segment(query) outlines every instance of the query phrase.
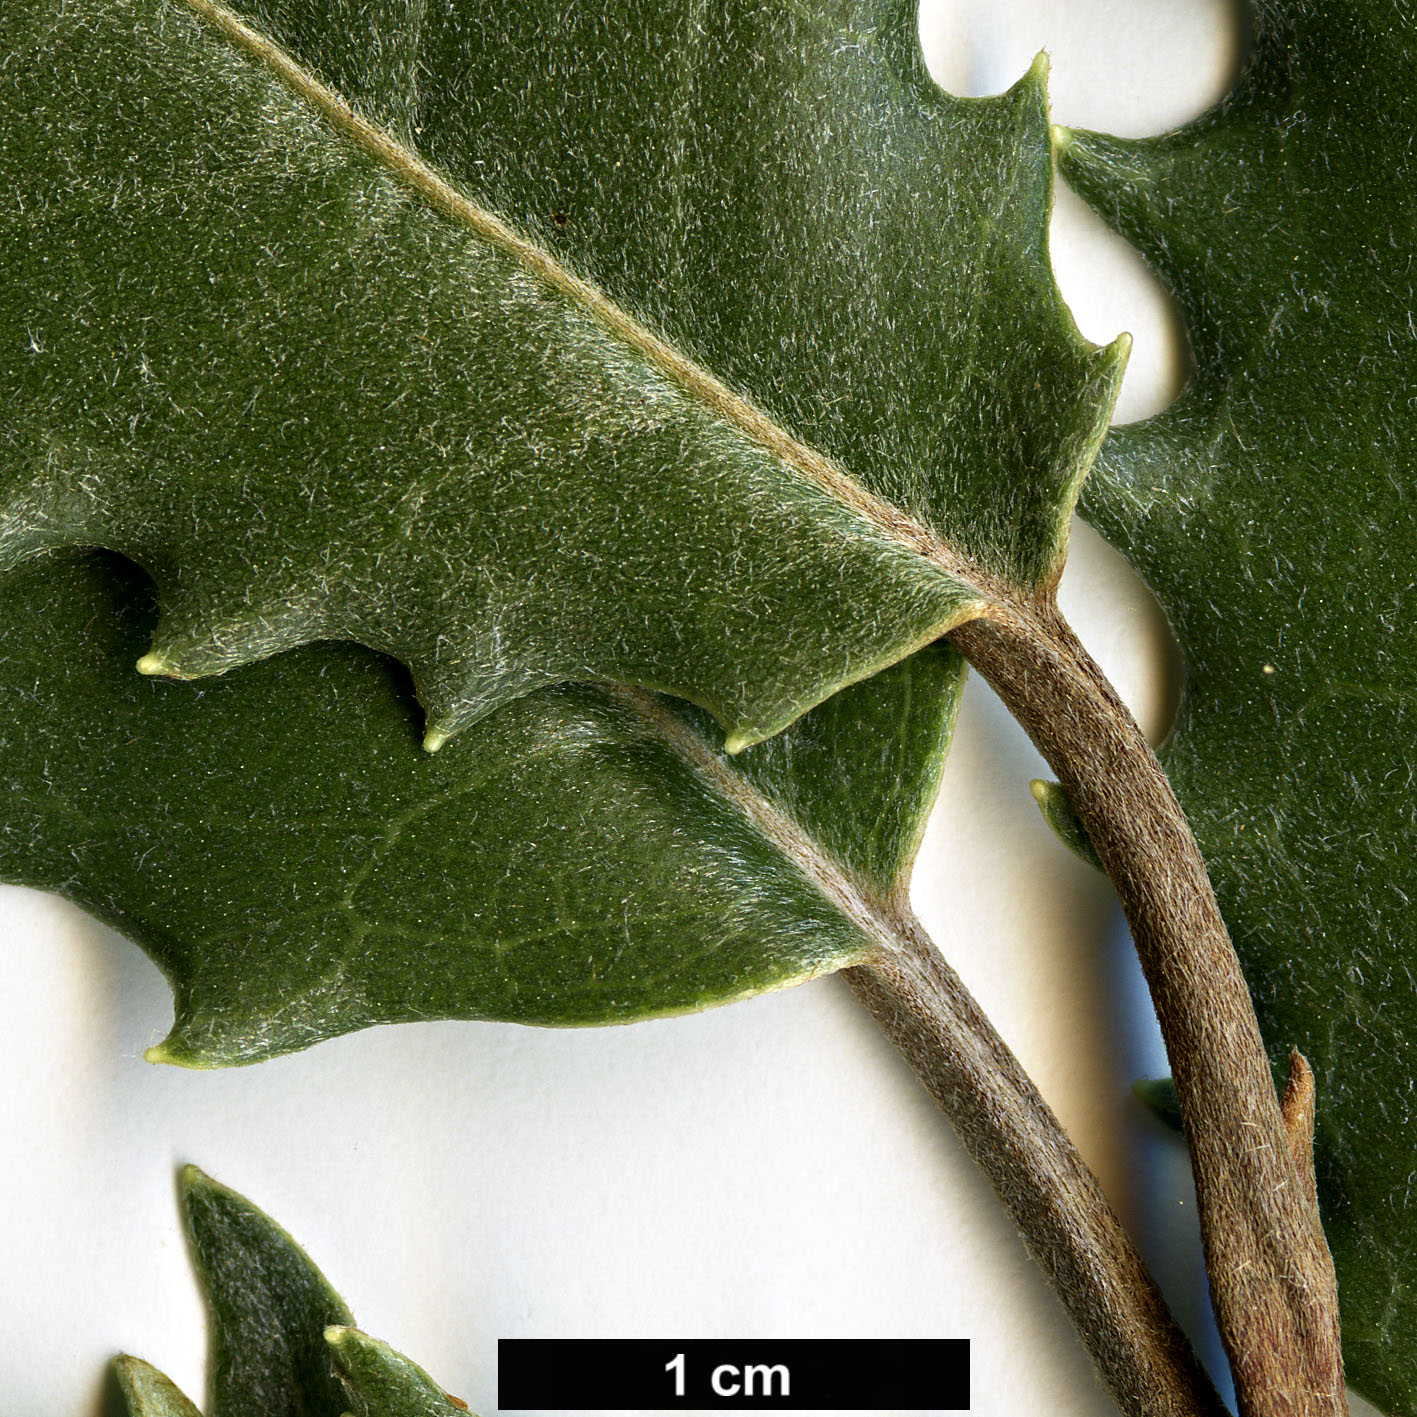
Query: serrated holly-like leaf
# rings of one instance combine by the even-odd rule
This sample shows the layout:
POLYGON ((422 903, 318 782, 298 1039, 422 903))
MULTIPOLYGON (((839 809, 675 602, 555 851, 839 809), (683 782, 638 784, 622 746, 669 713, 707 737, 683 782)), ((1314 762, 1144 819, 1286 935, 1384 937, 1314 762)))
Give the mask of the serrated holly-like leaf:
POLYGON ((254 1060, 377 1022, 453 1016, 544 1023, 604 1023, 705 1006, 838 969, 870 949, 901 894, 936 783, 962 676, 957 655, 938 646, 827 702, 777 738, 729 760, 707 715, 638 690, 582 686, 540 691, 505 707, 431 759, 419 750, 408 687, 384 660, 352 647, 314 646, 198 686, 122 674, 152 622, 151 588, 121 563, 68 554, 12 571, 0 584, 0 876, 60 892, 126 932, 152 954, 175 986, 177 1022, 159 1057, 201 1066, 254 1060))
MULTIPOLYGON (((466 1406, 437 1387, 422 1370, 384 1345, 354 1330, 347 1308, 292 1238, 249 1202, 189 1166, 183 1175, 182 1195, 192 1251, 208 1302, 211 1330, 210 1417, 435 1417, 467 1411, 466 1406)), ((200 1417, 198 1410, 166 1377, 144 1362, 125 1356, 117 1360, 119 1383, 132 1417, 200 1417)))
POLYGON ((1417 1412, 1417 1203, 1410 1181, 1417 1168, 1417 1011, 1411 959, 1417 875, 1411 785, 1417 766, 1411 709, 1417 678, 1412 636, 1417 518, 1413 489, 1417 180, 1411 133, 1417 118, 1417 30, 1396 4, 1263 4, 1255 54, 1238 91, 1215 112, 1178 134, 1141 143, 1079 134, 1062 150, 1066 175, 1150 259, 1188 317, 1197 371, 1183 398, 1156 419, 1109 435, 1084 511, 1129 556, 1165 604, 1187 657, 1186 697, 1164 760, 1203 847, 1275 1056, 1296 1045, 1311 1060, 1318 1082, 1317 1162, 1325 1219, 1339 1275, 1347 1369, 1355 1386, 1392 1412, 1417 1412))
POLYGON ((249 29, 205 0, 28 0, 3 15, 0 144, 0 370, 5 426, 0 565, 68 544, 114 547, 149 569, 165 607, 144 668, 196 677, 317 638, 353 638, 405 661, 428 711, 430 746, 497 705, 550 681, 609 679, 669 689, 709 707, 742 746, 966 619, 1051 583, 1061 564, 1069 509, 1105 421, 1121 359, 1078 338, 1053 286, 1043 242, 1051 187, 1040 69, 994 101, 949 100, 923 73, 910 7, 895 0, 831 0, 805 8, 628 3, 586 9, 473 3, 322 8, 287 4, 249 29), (344 90, 374 128, 311 72, 344 90))
MULTIPOLYGON (((141 592, 38 563, 9 573, 1 753, 8 779, 0 872, 63 892, 142 942, 175 983, 178 1021, 160 1056, 195 1064, 252 1060, 373 1022, 447 1016, 590 1024, 700 1006, 813 976, 862 957, 898 906, 949 728, 960 671, 953 654, 935 648, 823 705, 787 733, 728 764, 707 718, 649 694, 579 687, 523 695, 435 767, 411 752, 407 698, 382 663, 352 651, 312 650, 194 690, 141 682, 121 669, 142 647, 141 592)), ((899 544, 901 526, 923 527, 934 544, 969 534, 999 593, 1029 595, 1057 573, 1067 512, 1117 372, 1117 356, 1086 350, 1057 301, 1043 244, 1050 178, 1039 72, 998 101, 947 100, 922 73, 907 7, 842 4, 708 20, 692 104, 663 48, 693 17, 653 5, 605 12, 615 47, 557 23, 525 34, 516 15, 462 3, 426 12, 415 87, 429 111, 415 123, 356 63, 404 53, 414 32, 299 10, 254 17, 316 69, 397 133, 467 186, 470 201, 505 212, 630 313, 825 448, 833 466, 866 468, 854 489, 889 511, 866 539, 914 584, 925 558, 899 544), (574 180, 579 218, 545 218, 534 184, 574 180), (639 142, 659 130, 674 133, 675 163, 639 142), (748 125, 753 144, 723 144, 729 127, 748 125), (330 41, 304 53, 302 32, 330 41)), ((323 412, 299 444, 327 469, 397 445, 417 467, 408 407, 427 394, 425 360, 401 402, 352 397, 370 359, 394 349, 381 388, 394 389, 410 348, 399 321, 451 300, 427 334, 462 379, 468 321, 483 361, 506 358, 468 295, 470 263, 510 259, 379 166, 303 71, 279 80, 233 21, 166 0, 84 0, 3 20, 34 61, 6 72, 13 102, 49 118, 1 138, 27 173, 46 142, 71 160, 43 164, 41 186, 94 161, 75 135, 93 130, 101 171, 142 172, 155 148, 167 185, 121 187, 111 278, 86 377, 104 378, 96 343, 145 357, 126 290, 139 289, 145 330, 167 324, 174 287, 201 313, 180 398, 140 406, 169 432, 202 402, 222 485, 314 485, 249 463, 279 437, 235 438, 267 400, 290 415, 312 380, 323 412), (295 351, 280 339, 298 293, 320 302, 351 251, 377 255, 356 274, 376 316, 347 312, 295 351), (258 376, 233 414, 228 382, 253 361, 252 331, 263 331, 286 372, 283 386, 258 376), (53 79, 24 88, 39 62, 77 73, 98 52, 93 88, 57 113, 53 79), (136 232, 188 274, 128 272, 136 232), (318 454, 319 438, 369 416, 346 455, 318 454), (423 241, 414 296, 402 238, 423 241), (232 327, 245 353, 208 361, 232 327), (291 193, 291 173, 316 173, 315 196, 291 193), (245 237, 231 272, 228 221, 245 237)), ((745 503, 726 443, 747 433, 571 304, 577 369, 640 382, 600 384, 605 414, 640 426, 649 379, 690 465, 685 488, 705 479, 725 495, 717 513, 687 519, 734 548, 706 597, 681 565, 673 596, 652 613, 657 557, 683 537, 683 520, 636 461, 601 511, 648 550, 638 561, 599 532, 575 615, 590 638, 618 615, 613 580, 628 563, 634 614, 686 653, 716 655, 746 693, 762 673, 781 686, 838 635, 810 577, 792 558, 772 566, 814 628, 801 642, 757 595, 758 554, 780 561, 783 490, 814 547, 821 509, 853 526, 823 552, 855 614, 890 638, 911 616, 853 567, 861 514, 792 469, 764 472, 762 516, 745 503), (751 627, 733 631, 719 611, 742 593, 751 627)), ((77 322, 56 316, 26 344, 18 399, 43 394, 89 429, 63 446, 89 449, 96 411, 110 450, 134 435, 96 384, 83 404, 45 362, 77 322)), ((169 591, 197 531, 220 524, 217 553, 265 577, 270 562, 239 518, 189 513, 163 553, 117 538, 169 591)), ((553 439, 522 501, 550 527, 592 493, 572 482, 553 439)), ((80 260, 90 210, 69 186, 15 220, 51 222, 49 251, 80 260)), ((478 575, 477 545, 417 537, 399 556, 478 575)), ((387 460, 373 459, 367 526, 384 536, 387 460)), ((71 264, 66 300, 90 310, 93 272, 71 264)), ((486 535, 503 541, 520 510, 492 500, 486 535)), ((515 273, 527 309, 564 298, 515 273)), ((200 466, 154 447, 142 471, 200 466)), ((440 482, 461 492, 478 480, 470 463, 440 482)), ((561 421, 586 438, 584 400, 561 421)), ((509 640, 499 664, 527 666, 509 640)))

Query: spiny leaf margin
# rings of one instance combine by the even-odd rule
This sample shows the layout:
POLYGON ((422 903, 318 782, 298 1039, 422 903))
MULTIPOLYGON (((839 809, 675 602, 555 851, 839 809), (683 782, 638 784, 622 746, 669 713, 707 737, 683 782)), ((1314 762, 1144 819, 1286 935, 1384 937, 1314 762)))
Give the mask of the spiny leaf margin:
MULTIPOLYGON (((444 1392, 414 1363, 352 1327, 352 1318, 321 1273, 285 1231, 244 1198, 189 1165, 181 1175, 181 1197, 194 1260, 208 1303, 211 1325, 211 1417, 439 1417, 468 1411, 466 1404, 444 1392)), ((124 1354, 115 1361, 115 1371, 130 1417, 202 1417, 198 1409, 162 1373, 143 1361, 124 1354)))
POLYGON ((1318 1083, 1317 1167, 1327 1231, 1338 1269, 1348 1375, 1357 1389, 1392 1413, 1417 1413, 1411 1176, 1417 1167, 1410 1080, 1417 1063, 1417 994, 1410 967, 1413 830, 1411 724, 1414 523, 1411 484, 1414 283, 1413 30, 1400 6, 1348 1, 1344 4, 1268 3, 1257 9, 1254 53, 1233 95, 1180 133, 1138 142, 1078 132, 1062 143, 1063 173, 1149 259, 1187 318, 1196 372, 1184 395, 1159 417, 1110 434, 1083 499, 1083 513, 1132 560, 1166 607, 1188 662, 1184 701, 1163 759, 1200 840, 1276 1060, 1296 1045, 1312 1062, 1318 1083))

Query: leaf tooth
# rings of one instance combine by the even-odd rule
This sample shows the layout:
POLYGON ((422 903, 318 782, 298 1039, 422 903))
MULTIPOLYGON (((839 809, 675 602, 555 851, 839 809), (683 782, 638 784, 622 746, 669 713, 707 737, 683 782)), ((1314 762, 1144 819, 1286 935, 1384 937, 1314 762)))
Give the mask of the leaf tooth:
POLYGON ((263 586, 258 600, 255 586, 233 596, 229 589, 194 583, 162 595, 160 616, 148 649, 135 664, 139 674, 185 680, 223 673, 325 636, 319 613, 293 597, 263 586), (227 610, 222 606, 234 604, 239 608, 227 610))
POLYGON ((1158 214, 1164 206, 1163 189, 1173 161, 1170 143, 1154 139, 1128 139, 1056 125, 1050 128, 1050 141, 1061 172, 1070 185, 1112 226, 1141 245, 1144 233, 1154 228, 1158 214))
POLYGON ((200 1417, 199 1409, 164 1374, 147 1362, 124 1353, 114 1360, 114 1372, 130 1417, 200 1417))
POLYGON ((466 660, 444 661, 430 666, 409 656, 416 697, 425 710, 423 749, 430 754, 439 752, 452 738, 503 705, 553 681, 546 676, 523 670, 513 661, 494 654, 476 658, 470 666, 466 660))
POLYGON ((138 673, 150 677, 180 677, 170 662, 162 655, 152 651, 148 651, 136 661, 135 667, 138 673))
POLYGON ((207 1191, 216 1192, 224 1189, 208 1175, 194 1164, 189 1163, 183 1166, 179 1174, 179 1184, 185 1202, 190 1193, 207 1191))
MULTIPOLYGON (((1074 510, 1091 473, 1107 433, 1132 345, 1132 336, 1123 331, 1110 344, 1093 348, 1090 355, 1092 394, 1078 420, 1069 445, 1070 472, 1065 490, 1067 506, 1074 510)), ((1051 581, 1056 586, 1066 562, 1070 537, 1070 519, 1062 519, 1057 529, 1052 556, 1051 581)))
POLYGON ((184 1051, 179 1043, 175 1043, 173 1037, 170 1037, 146 1049, 143 1055, 144 1061, 154 1065, 194 1066, 188 1062, 184 1051))
POLYGON ((1051 72, 1051 58, 1046 48, 1041 48, 1034 57, 1029 68, 1011 88, 1010 93, 1034 98, 1042 105, 1045 117, 1048 106, 1048 88, 1051 72))
POLYGON ((337 1373, 362 1410, 371 1414, 397 1410, 412 1417, 440 1417, 468 1412, 467 1405, 446 1392, 420 1367, 382 1342, 349 1325, 330 1325, 324 1331, 324 1338, 331 1351, 337 1373))
POLYGON ((1062 124, 1051 124, 1049 132, 1055 155, 1062 161, 1087 165, 1089 169, 1110 173, 1119 178, 1138 179, 1150 176, 1159 160, 1164 161, 1170 142, 1153 138, 1128 138, 1062 124))
POLYGON ((1062 843, 1083 861, 1099 870, 1104 870, 1102 863, 1064 788, 1058 782, 1042 779, 1033 779, 1030 784, 1030 790, 1046 823, 1062 843))

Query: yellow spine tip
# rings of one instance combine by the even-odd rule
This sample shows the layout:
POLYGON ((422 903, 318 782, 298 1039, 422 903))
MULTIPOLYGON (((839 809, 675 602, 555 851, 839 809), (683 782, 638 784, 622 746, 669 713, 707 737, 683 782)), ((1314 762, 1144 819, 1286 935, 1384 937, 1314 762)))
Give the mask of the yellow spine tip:
POLYGON ((1032 63, 1029 70, 1029 77, 1046 82, 1050 74, 1051 62, 1047 49, 1043 48, 1039 50, 1032 63))
POLYGON ((753 741, 749 736, 741 732, 735 732, 728 735, 724 745, 726 753, 731 756, 735 756, 751 746, 753 741))
POLYGON ((429 728, 425 734, 422 745, 425 751, 431 754, 437 752, 446 744, 450 735, 446 730, 439 728, 429 728))
POLYGON ((144 1061, 156 1065, 168 1065, 173 1064, 175 1060, 169 1051, 165 1042, 149 1047, 143 1054, 144 1061))
POLYGON ((1051 784, 1046 780, 1037 778, 1030 781, 1029 789, 1035 801, 1041 804, 1049 797, 1051 784))
POLYGON ((1050 142, 1055 152, 1063 150, 1072 145, 1075 136, 1073 130, 1064 125, 1050 124, 1049 131, 1050 142))
POLYGON ((136 663, 137 672, 146 676, 161 676, 174 674, 173 668, 167 660, 157 653, 150 652, 143 655, 136 663))

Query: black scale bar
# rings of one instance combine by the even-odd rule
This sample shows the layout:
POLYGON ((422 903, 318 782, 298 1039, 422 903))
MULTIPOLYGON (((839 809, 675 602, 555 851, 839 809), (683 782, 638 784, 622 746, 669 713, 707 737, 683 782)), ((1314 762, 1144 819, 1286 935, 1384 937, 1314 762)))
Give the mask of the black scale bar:
POLYGON ((844 1412, 905 1410, 964 1411, 969 1407, 969 1340, 559 1340, 519 1339, 498 1341, 498 1409, 504 1412, 547 1414, 568 1410, 657 1412, 693 1409, 774 1412, 812 1409, 844 1412))

